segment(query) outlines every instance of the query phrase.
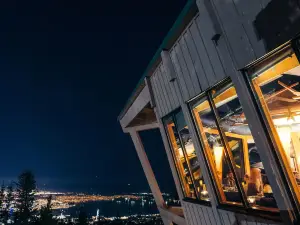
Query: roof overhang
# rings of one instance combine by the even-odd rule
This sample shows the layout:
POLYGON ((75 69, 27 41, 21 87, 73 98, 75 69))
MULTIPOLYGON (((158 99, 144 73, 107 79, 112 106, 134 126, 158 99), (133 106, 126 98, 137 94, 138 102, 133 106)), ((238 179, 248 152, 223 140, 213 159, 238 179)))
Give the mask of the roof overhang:
POLYGON ((154 110, 151 106, 151 95, 149 89, 148 85, 144 86, 140 93, 137 95, 135 100, 128 109, 120 120, 120 123, 124 132, 128 132, 129 129, 134 128, 137 130, 141 130, 152 129, 158 127, 157 121, 154 110))
POLYGON ((151 60, 139 81, 136 87, 130 96, 118 118, 119 121, 123 120, 123 119, 132 105, 136 100, 137 96, 139 96, 141 91, 143 90, 146 85, 145 80, 148 76, 149 78, 161 61, 161 52, 164 50, 169 50, 174 44, 187 26, 197 13, 198 9, 195 0, 189 0, 185 6, 176 20, 172 27, 169 31, 167 35, 151 60))

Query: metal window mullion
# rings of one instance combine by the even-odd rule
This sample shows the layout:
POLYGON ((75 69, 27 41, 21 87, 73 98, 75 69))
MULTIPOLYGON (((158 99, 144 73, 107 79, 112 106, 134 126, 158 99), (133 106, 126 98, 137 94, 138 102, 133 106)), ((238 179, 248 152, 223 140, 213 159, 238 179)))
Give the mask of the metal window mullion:
MULTIPOLYGON (((177 175, 179 178, 180 184, 184 197, 186 197, 186 192, 183 182, 184 182, 182 177, 181 176, 179 172, 179 169, 177 163, 176 156, 174 152, 175 151, 170 140, 171 140, 169 134, 169 133, 167 129, 164 121, 161 123, 163 124, 164 132, 165 132, 168 139, 168 143, 170 147, 170 151, 175 165, 177 175)), ((171 119, 172 117, 172 122, 174 122, 173 117, 172 115, 171 119)))
POLYGON ((195 187, 195 182, 191 168, 190 162, 189 162, 185 147, 179 131, 177 128, 177 121, 175 115, 175 114, 171 116, 173 116, 173 120, 175 124, 175 127, 177 131, 181 146, 182 151, 188 167, 188 170, 190 174, 192 181, 193 188, 195 192, 196 196, 196 198, 200 200, 200 196, 198 196, 198 192, 195 187))
MULTIPOLYGON (((204 158, 204 162, 207 168, 209 177, 212 182, 214 194, 217 196, 219 204, 220 203, 222 202, 222 198, 219 190, 217 182, 215 180, 214 172, 212 172, 214 169, 209 160, 209 158, 207 150, 203 144, 203 139, 201 133, 198 126, 195 122, 196 121, 195 117, 194 112, 192 112, 191 104, 187 105, 189 106, 190 116, 193 118, 192 123, 193 121, 193 126, 196 127, 197 134, 201 148, 204 158)), ((205 94, 200 97, 202 98, 206 98, 205 94)))
POLYGON ((233 173, 234 177, 238 190, 240 193, 242 198, 242 202, 243 204, 246 208, 250 208, 249 204, 247 200, 247 197, 244 192, 243 188, 240 183, 237 177, 236 172, 234 165, 235 165, 231 151, 226 138, 225 134, 221 128, 220 125, 220 118, 212 97, 211 93, 209 91, 207 92, 208 100, 209 104, 213 111, 215 117, 216 123, 217 128, 220 134, 221 140, 224 146, 225 154, 227 155, 227 159, 229 166, 233 173))

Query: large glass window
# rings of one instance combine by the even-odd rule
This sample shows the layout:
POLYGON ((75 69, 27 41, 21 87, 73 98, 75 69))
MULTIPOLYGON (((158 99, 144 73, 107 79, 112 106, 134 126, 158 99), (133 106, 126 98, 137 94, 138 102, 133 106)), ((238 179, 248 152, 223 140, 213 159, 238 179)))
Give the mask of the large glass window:
POLYGON ((172 148, 172 153, 182 186, 185 196, 185 197, 202 200, 209 201, 208 193, 203 178, 200 168, 199 161, 196 155, 195 149, 186 123, 183 115, 182 111, 179 111, 168 117, 163 120, 168 136, 169 141, 172 148))
POLYGON ((249 74, 255 91, 260 102, 268 123, 269 129, 276 144, 280 158, 285 166, 285 170, 290 180, 294 179, 295 180, 291 183, 299 196, 300 182, 300 82, 300 68, 299 63, 295 54, 292 54, 259 74, 249 74))
POLYGON ((208 159, 215 182, 220 194, 220 199, 223 203, 240 205, 244 204, 255 209, 264 209, 277 211, 277 205, 275 200, 266 174, 265 173, 263 164, 260 158, 246 118, 232 83, 227 83, 212 90, 206 93, 208 95, 195 100, 191 103, 193 114, 203 145, 205 154, 208 159))
POLYGON ((237 203, 240 204, 242 203, 241 197, 236 184, 231 167, 229 166, 228 157, 225 156, 226 154, 222 140, 219 132, 217 128, 214 115, 211 109, 208 101, 206 97, 199 99, 195 104, 196 105, 194 109, 195 114, 195 118, 200 132, 205 150, 206 155, 210 162, 217 186, 219 187, 221 200, 224 202, 235 204, 237 203))

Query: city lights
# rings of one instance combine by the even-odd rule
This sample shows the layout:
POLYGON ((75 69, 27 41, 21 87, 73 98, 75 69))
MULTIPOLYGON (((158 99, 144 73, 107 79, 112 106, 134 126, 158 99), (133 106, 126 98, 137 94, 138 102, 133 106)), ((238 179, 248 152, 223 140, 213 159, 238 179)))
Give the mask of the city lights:
POLYGON ((102 201, 113 201, 115 200, 120 203, 123 198, 126 201, 130 201, 131 204, 134 204, 136 200, 138 200, 142 199, 142 195, 141 194, 119 195, 103 196, 105 195, 90 195, 81 193, 75 194, 77 193, 64 193, 58 192, 40 191, 35 194, 36 198, 35 207, 37 209, 39 209, 47 204, 47 196, 52 195, 53 197, 52 204, 52 208, 55 209, 67 209, 76 205, 89 202, 102 201))

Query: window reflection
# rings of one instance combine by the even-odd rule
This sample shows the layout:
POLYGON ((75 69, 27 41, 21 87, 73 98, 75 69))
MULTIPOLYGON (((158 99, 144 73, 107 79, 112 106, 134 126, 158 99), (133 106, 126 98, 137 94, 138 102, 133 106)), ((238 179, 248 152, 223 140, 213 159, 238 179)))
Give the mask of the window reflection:
POLYGON ((208 158, 212 167, 212 171, 214 174, 217 184, 219 187, 221 200, 226 203, 241 204, 242 200, 237 188, 236 183, 233 176, 233 171, 230 169, 228 159, 226 156, 219 132, 216 125, 215 120, 213 113, 210 108, 208 101, 207 102, 206 98, 200 100, 196 105, 197 105, 193 110, 206 152, 208 158))
POLYGON ((200 170, 199 160, 196 155, 195 149, 187 126, 183 115, 182 111, 175 114, 164 120, 164 122, 172 148, 173 154, 177 169, 183 188, 186 197, 193 198, 197 198, 202 200, 209 201, 209 198, 205 183, 204 183, 202 174, 200 170))
POLYGON ((220 120, 220 127, 224 134, 234 160, 233 159, 234 166, 239 182, 241 182, 249 203, 255 207, 261 206, 266 207, 277 208, 277 206, 270 187, 267 177, 265 173, 263 164, 261 161, 256 147, 246 118, 236 93, 236 89, 231 84, 225 86, 214 91, 213 100, 216 106, 216 110, 220 120), (264 186, 266 186, 265 188, 269 193, 264 194, 264 186))
POLYGON ((296 180, 296 184, 300 187, 300 101, 300 70, 299 63, 294 53, 292 56, 286 58, 271 68, 256 76, 252 77, 252 81, 257 94, 261 102, 265 112, 279 149, 281 155, 285 165, 291 169, 290 177, 296 180))
POLYGON ((229 203, 241 204, 242 200, 242 195, 239 191, 238 186, 243 193, 250 206, 263 209, 267 207, 271 210, 277 211, 277 205, 272 193, 271 188, 264 170, 263 164, 260 158, 246 118, 237 96, 235 89, 231 83, 211 91, 213 104, 215 105, 215 112, 213 112, 207 98, 203 98, 193 103, 193 112, 204 147, 212 168, 212 171, 215 177, 219 187, 221 200, 225 203, 229 203), (218 119, 219 130, 216 122, 216 118, 218 119))

